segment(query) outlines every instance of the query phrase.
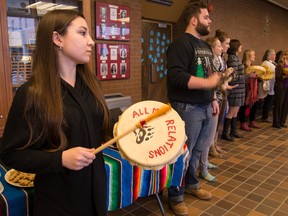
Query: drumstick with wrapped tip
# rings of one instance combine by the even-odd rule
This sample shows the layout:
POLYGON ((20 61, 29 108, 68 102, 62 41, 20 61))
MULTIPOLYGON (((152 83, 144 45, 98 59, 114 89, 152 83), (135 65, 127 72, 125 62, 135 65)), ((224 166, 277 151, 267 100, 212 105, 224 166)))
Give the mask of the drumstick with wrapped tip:
POLYGON ((172 105, 168 104, 161 107, 156 111, 153 113, 149 115, 144 119, 136 123, 136 125, 135 125, 121 134, 111 139, 93 151, 92 153, 96 154, 114 143, 123 137, 127 135, 132 132, 138 128, 143 127, 145 124, 153 119, 165 114, 166 113, 170 110, 171 110, 171 106, 172 105))

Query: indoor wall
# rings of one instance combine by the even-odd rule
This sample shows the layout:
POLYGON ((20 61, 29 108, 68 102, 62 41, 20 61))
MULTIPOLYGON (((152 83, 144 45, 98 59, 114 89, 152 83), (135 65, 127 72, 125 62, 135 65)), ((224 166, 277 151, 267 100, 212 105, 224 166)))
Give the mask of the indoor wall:
MULTIPOLYGON (((255 64, 260 64, 262 60, 265 50, 273 48, 277 51, 283 49, 288 49, 288 43, 287 39, 288 31, 288 11, 264 0, 210 0, 213 6, 213 11, 209 14, 212 21, 212 30, 210 36, 214 36, 215 30, 219 29, 228 33, 231 39, 239 39, 243 46, 243 51, 246 49, 252 49, 256 51, 256 59, 255 64)), ((180 33, 184 31, 183 23, 179 21, 178 23, 174 25, 174 38, 178 37, 180 33)))
MULTIPOLYGON (((266 49, 275 48, 276 51, 287 48, 288 46, 287 38, 288 32, 288 11, 281 8, 265 0, 210 0, 209 2, 213 5, 213 9, 210 15, 212 22, 212 33, 208 36, 213 36, 216 29, 220 29, 228 33, 233 38, 239 39, 243 45, 243 49, 254 49, 256 52, 256 60, 255 64, 260 64, 264 53, 266 49)), ((126 95, 130 95, 133 103, 140 101, 142 97, 141 86, 142 82, 141 77, 141 29, 142 7, 142 0, 100 0, 103 2, 122 5, 130 7, 131 17, 131 38, 129 42, 122 42, 130 45, 131 55, 130 63, 131 63, 130 79, 105 81, 101 81, 105 93, 112 93, 119 92, 126 95)), ((173 27, 173 35, 174 39, 178 37, 180 33, 184 32, 184 28, 183 23, 178 20, 173 27)), ((93 32, 95 30, 92 22, 93 32)), ((166 9, 168 6, 161 6, 166 9)), ((161 21, 165 21, 160 18, 158 19, 161 21)), ((170 13, 174 13, 172 9, 170 13)), ((101 43, 102 41, 95 41, 101 43)))
MULTIPOLYGON (((125 95, 131 96, 132 103, 136 102, 141 101, 141 39, 141 0, 102 0, 98 2, 104 2, 116 5, 127 6, 130 8, 130 28, 131 32, 130 37, 130 41, 126 42, 120 41, 110 41, 96 40, 96 43, 109 43, 116 44, 114 43, 129 44, 130 46, 130 78, 128 79, 111 80, 107 81, 101 81, 102 86, 105 94, 117 93, 121 93, 125 95)), ((95 19, 95 13, 96 12, 92 13, 92 34, 95 33, 95 22, 93 22, 95 19)))

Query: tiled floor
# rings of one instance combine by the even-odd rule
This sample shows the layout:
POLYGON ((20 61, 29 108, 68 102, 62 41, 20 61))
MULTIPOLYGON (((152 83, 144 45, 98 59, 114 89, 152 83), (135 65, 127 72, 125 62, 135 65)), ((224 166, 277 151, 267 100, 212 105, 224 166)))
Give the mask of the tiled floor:
MULTIPOLYGON (((219 165, 219 169, 210 172, 218 177, 218 183, 209 183, 201 179, 200 181, 202 188, 206 189, 212 192, 214 198, 210 201, 201 201, 189 195, 185 194, 185 200, 189 209, 189 215, 214 216, 242 216, 246 215, 253 216, 271 215, 276 216, 288 216, 288 128, 277 129, 271 127, 271 124, 259 122, 261 129, 255 129, 251 132, 238 131, 245 137, 233 142, 229 142, 219 139, 219 145, 223 147, 227 152, 222 159, 211 158, 210 162, 219 165)), ((109 216, 121 216, 125 215, 146 216, 160 216, 162 215, 155 197, 139 198, 134 204, 126 208, 115 211, 109 212, 109 216)), ((165 189, 163 195, 159 196, 165 209, 165 215, 170 216, 174 215, 169 208, 167 202, 167 190, 165 189)))

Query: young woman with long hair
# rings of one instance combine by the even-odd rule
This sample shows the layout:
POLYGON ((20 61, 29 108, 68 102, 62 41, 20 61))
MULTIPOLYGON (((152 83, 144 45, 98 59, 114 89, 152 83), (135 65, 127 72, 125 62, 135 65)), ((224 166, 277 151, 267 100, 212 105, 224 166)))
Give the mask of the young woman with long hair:
POLYGON ((44 15, 40 22, 37 32, 35 52, 33 58, 32 74, 30 80, 20 87, 15 96, 10 110, 1 145, 1 161, 6 165, 20 171, 37 174, 34 182, 35 194, 35 215, 48 216, 64 215, 75 216, 83 215, 88 216, 106 216, 106 175, 102 153, 98 153, 96 157, 92 152, 95 148, 99 147, 108 133, 109 123, 109 113, 98 81, 87 65, 90 60, 94 43, 90 35, 87 24, 83 16, 79 12, 70 10, 55 10, 44 15))

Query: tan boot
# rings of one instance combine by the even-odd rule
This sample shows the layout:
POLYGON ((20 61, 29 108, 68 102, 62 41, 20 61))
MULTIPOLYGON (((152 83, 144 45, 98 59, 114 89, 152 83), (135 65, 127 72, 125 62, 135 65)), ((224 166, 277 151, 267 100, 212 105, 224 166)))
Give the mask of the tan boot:
POLYGON ((222 149, 216 144, 215 147, 216 151, 221 155, 221 158, 225 152, 226 153, 227 152, 222 149))
POLYGON ((193 188, 186 187, 185 190, 185 192, 189 194, 198 198, 199 199, 208 201, 212 199, 212 194, 210 192, 200 188, 200 187, 195 189, 193 188))
POLYGON ((210 147, 209 151, 209 155, 211 155, 213 157, 217 158, 221 158, 221 154, 219 154, 215 147, 214 142, 210 147))
POLYGON ((186 204, 182 201, 183 202, 173 202, 169 200, 169 205, 174 214, 180 216, 188 216, 188 208, 186 204))

